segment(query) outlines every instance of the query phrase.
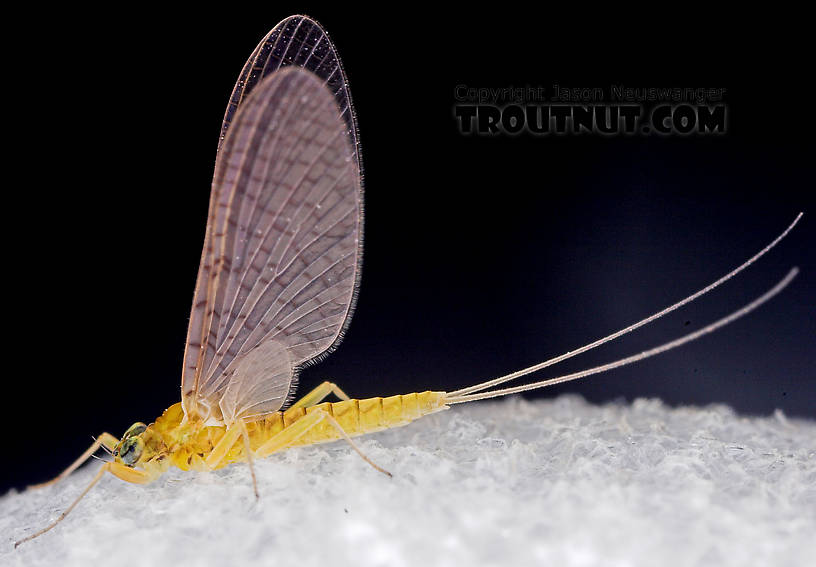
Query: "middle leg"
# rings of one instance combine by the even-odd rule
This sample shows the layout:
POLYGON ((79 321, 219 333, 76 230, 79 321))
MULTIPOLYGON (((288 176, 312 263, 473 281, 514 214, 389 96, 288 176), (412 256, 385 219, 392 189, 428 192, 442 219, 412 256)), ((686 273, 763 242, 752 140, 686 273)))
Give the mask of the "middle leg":
POLYGON ((244 447, 244 451, 250 470, 252 481, 253 489, 256 499, 259 499, 259 494, 256 477, 253 464, 253 453, 251 449, 249 437, 246 425, 242 419, 238 419, 236 423, 226 431, 224 435, 215 446, 210 453, 204 463, 210 471, 217 468, 240 437, 243 441, 244 447))

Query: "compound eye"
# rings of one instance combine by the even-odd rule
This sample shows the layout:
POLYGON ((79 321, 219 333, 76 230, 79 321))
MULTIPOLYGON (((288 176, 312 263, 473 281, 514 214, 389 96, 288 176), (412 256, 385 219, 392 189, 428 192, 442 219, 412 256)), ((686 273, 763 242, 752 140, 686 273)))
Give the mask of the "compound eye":
POLYGON ((131 437, 124 440, 119 450, 119 459, 121 459, 122 463, 128 466, 133 466, 140 458, 143 450, 144 444, 140 437, 131 437))
POLYGON ((145 431, 147 427, 144 423, 137 422, 130 426, 123 436, 123 440, 133 436, 141 435, 145 431))

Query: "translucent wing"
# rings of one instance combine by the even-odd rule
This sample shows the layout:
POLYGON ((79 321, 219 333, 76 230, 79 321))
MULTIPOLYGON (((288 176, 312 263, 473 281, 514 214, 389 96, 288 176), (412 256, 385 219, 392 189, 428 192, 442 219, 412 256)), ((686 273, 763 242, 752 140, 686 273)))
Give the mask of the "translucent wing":
POLYGON ((220 146, 233 120, 235 113, 242 102, 263 78, 284 67, 291 66, 301 67, 312 72, 324 81, 334 96, 348 129, 348 134, 356 151, 358 143, 352 105, 345 75, 339 58, 333 45, 326 32, 318 23, 306 16, 300 15, 293 15, 278 23, 257 46, 243 68, 230 98, 222 126, 220 146))
POLYGON ((254 419, 283 407, 298 369, 331 350, 338 342, 352 312, 360 270, 362 231, 362 190, 356 143, 334 93, 321 78, 297 66, 273 72, 256 84, 231 118, 216 164, 207 229, 189 330, 182 385, 185 412, 216 423, 231 423, 237 418, 254 419))

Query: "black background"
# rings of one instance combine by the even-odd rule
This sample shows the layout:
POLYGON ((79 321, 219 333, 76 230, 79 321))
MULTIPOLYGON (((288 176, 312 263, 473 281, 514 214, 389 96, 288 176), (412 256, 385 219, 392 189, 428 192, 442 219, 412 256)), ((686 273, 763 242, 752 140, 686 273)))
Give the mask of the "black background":
MULTIPOLYGON (((604 336, 676 301, 715 280, 765 246, 803 209, 804 221, 772 254, 715 293, 626 338, 563 364, 557 371, 570 371, 622 357, 676 337, 734 310, 769 288, 795 264, 803 271, 790 288, 760 311, 699 342, 625 369, 552 388, 539 396, 578 392, 594 402, 656 396, 673 405, 727 403, 741 413, 767 415, 777 407, 794 416, 816 417, 814 285, 816 278, 814 239, 812 76, 798 32, 788 29, 781 40, 736 24, 732 15, 692 14, 640 24, 626 18, 613 22, 600 14, 402 13, 327 11, 298 6, 325 25, 344 63, 358 116, 366 178, 365 262, 357 312, 339 351, 301 376, 302 390, 330 378, 355 397, 455 388, 522 368, 604 336), (725 87, 729 129, 723 136, 462 136, 453 117, 454 87, 550 86, 555 83, 572 86, 725 87)), ((32 20, 28 41, 10 53, 16 60, 7 134, 16 143, 6 168, 23 174, 8 191, 7 227, 21 221, 6 237, 8 298, 5 449, 1 489, 47 479, 67 465, 104 429, 118 436, 135 420, 151 421, 178 399, 181 361, 203 234, 217 138, 228 95, 247 56, 270 28, 290 13, 286 8, 231 14, 226 9, 211 13, 51 14, 48 21, 32 20)))

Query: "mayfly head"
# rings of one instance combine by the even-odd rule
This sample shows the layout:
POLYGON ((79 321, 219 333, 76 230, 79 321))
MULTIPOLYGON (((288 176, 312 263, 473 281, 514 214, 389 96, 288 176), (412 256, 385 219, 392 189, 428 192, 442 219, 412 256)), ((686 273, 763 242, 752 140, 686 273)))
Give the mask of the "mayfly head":
POLYGON ((144 448, 144 441, 141 435, 146 431, 147 427, 144 423, 138 422, 130 427, 125 433, 113 452, 116 462, 132 467, 141 459, 144 448))

